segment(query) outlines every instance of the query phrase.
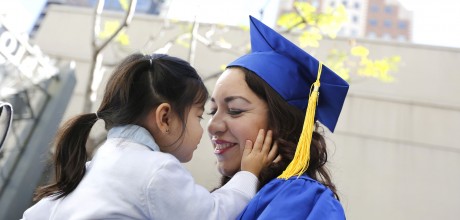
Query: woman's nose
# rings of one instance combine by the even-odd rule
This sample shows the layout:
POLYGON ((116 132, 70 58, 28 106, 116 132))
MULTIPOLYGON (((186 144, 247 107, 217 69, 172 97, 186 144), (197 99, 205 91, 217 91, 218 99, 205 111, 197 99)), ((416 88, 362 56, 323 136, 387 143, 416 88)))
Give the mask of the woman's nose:
POLYGON ((209 134, 213 135, 225 132, 226 128, 225 122, 218 114, 214 114, 210 119, 207 126, 208 132, 209 134))

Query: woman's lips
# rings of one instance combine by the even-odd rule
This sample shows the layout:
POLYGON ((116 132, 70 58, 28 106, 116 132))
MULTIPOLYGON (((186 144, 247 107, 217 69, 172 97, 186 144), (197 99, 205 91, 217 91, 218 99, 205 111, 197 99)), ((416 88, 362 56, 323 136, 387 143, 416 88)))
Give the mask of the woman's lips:
POLYGON ((222 154, 229 150, 231 148, 237 144, 233 143, 232 143, 224 141, 219 140, 215 140, 214 143, 214 153, 218 155, 222 154))

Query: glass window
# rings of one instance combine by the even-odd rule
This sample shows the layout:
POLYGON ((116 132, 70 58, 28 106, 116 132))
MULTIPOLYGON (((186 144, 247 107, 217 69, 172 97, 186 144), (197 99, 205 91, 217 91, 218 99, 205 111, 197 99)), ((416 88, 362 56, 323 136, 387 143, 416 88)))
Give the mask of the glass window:
POLYGON ((407 39, 405 35, 398 35, 397 39, 399 39, 397 40, 403 42, 407 41, 407 39))
POLYGON ((384 19, 384 26, 388 28, 392 26, 392 22, 390 20, 386 19, 385 21, 384 19))
POLYGON ((358 33, 356 29, 351 29, 351 36, 356 37, 358 33))
POLYGON ((385 6, 385 13, 390 14, 393 12, 393 7, 391 6, 385 6))
POLYGON ((374 12, 375 13, 379 11, 379 9, 378 5, 373 4, 372 6, 371 4, 371 12, 374 12))
POLYGON ((353 15, 352 18, 352 22, 354 23, 358 23, 359 18, 357 17, 359 16, 353 15))
POLYGON ((376 19, 370 19, 369 22, 370 25, 375 27, 376 25, 377 27, 378 23, 376 19))
POLYGON ((357 9, 361 8, 360 7, 360 3, 359 2, 355 2, 354 4, 354 8, 357 9))
POLYGON ((369 32, 368 34, 368 38, 373 39, 375 39, 377 36, 375 32, 369 32))
POLYGON ((388 33, 384 33, 382 37, 382 39, 387 40, 391 40, 392 38, 390 34, 388 33))
POLYGON ((407 27, 407 23, 404 21, 399 21, 398 24, 399 29, 406 29, 407 27))

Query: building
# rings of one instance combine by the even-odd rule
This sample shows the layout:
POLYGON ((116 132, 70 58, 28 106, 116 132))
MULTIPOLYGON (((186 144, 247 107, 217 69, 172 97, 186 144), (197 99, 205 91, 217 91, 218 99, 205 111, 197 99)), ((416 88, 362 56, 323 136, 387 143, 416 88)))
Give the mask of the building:
MULTIPOLYGON (((339 36, 357 38, 364 38, 390 40, 406 42, 410 42, 412 39, 411 31, 412 19, 412 13, 404 8, 399 2, 398 0, 304 0, 298 2, 307 2, 318 9, 319 11, 324 12, 329 9, 338 7, 339 5, 343 5, 346 9, 348 13, 348 22, 345 23, 338 34, 339 36)), ((294 1, 286 1, 281 11, 292 11, 292 6, 294 1)))
POLYGON ((365 30, 365 35, 370 38, 379 38, 387 40, 411 41, 411 13, 407 11, 399 4, 397 0, 369 0, 368 7, 367 20, 365 30))

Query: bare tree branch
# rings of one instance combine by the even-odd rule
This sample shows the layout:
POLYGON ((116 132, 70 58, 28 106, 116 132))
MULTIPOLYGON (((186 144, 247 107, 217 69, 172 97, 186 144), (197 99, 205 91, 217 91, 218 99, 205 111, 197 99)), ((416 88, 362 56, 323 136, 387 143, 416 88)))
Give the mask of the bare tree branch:
POLYGON ((199 21, 198 23, 195 17, 191 31, 190 43, 189 56, 189 63, 193 66, 194 66, 195 54, 196 52, 197 38, 196 36, 198 35, 199 21))
POLYGON ((93 29, 94 33, 92 39, 93 52, 92 56, 92 60, 90 70, 90 75, 87 84, 85 95, 85 102, 83 108, 83 113, 88 113, 92 111, 93 103, 95 99, 97 88, 93 88, 93 84, 96 73, 100 70, 102 63, 102 51, 121 31, 129 25, 135 12, 135 7, 138 0, 131 0, 128 8, 123 19, 123 23, 118 27, 116 31, 99 46, 97 44, 97 37, 100 30, 101 15, 104 7, 105 0, 99 0, 95 12, 94 24, 93 29))

